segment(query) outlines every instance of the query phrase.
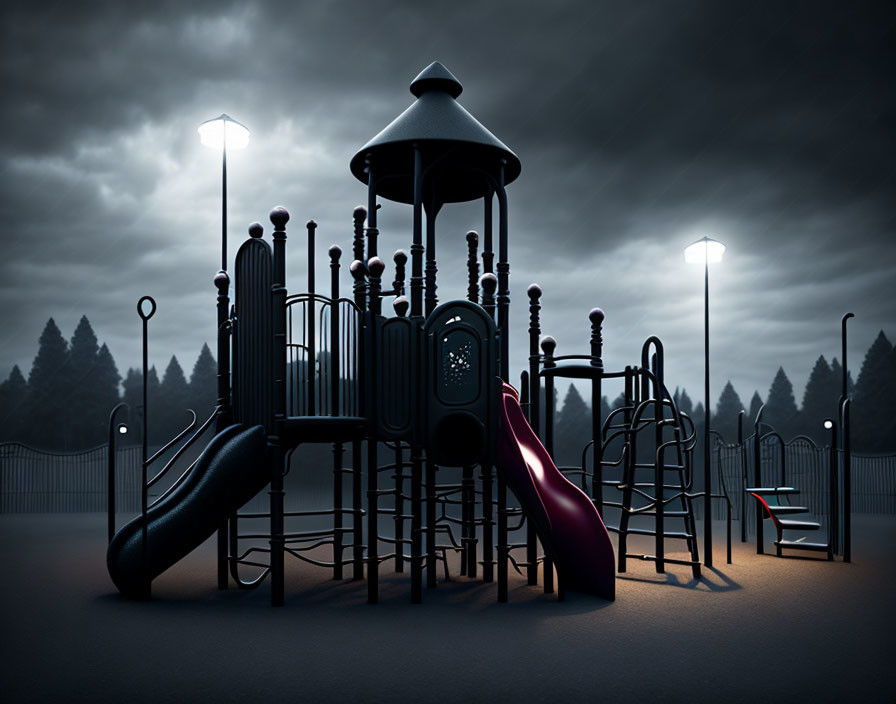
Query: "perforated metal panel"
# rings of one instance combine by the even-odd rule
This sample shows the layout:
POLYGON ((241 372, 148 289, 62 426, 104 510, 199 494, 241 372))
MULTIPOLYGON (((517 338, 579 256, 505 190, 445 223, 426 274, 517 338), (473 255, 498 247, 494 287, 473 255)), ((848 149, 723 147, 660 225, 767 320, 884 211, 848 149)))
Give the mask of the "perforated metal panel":
POLYGON ((481 306, 467 301, 452 301, 439 306, 427 320, 424 327, 426 392, 425 399, 425 438, 427 457, 442 465, 458 465, 480 462, 491 456, 497 431, 497 407, 499 390, 497 379, 499 345, 495 323, 481 306))

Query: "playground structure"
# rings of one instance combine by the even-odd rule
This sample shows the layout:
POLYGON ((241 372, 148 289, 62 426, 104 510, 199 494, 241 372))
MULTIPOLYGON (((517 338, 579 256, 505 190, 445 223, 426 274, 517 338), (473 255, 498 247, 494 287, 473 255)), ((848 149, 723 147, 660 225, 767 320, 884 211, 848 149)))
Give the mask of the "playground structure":
MULTIPOLYGON (((148 599, 154 577, 217 532, 219 588, 254 588, 269 580, 273 606, 283 605, 286 555, 331 569, 334 579, 366 579, 369 603, 378 602, 380 565, 391 560, 397 573, 409 566, 411 602, 422 602, 423 586, 436 587, 440 562, 447 576, 449 550, 460 554, 461 574, 497 583, 497 601, 508 599, 508 570, 512 565, 536 585, 540 565, 545 592, 562 591, 571 587, 613 600, 616 569, 626 571, 628 558, 653 561, 660 574, 668 563, 685 564, 701 576, 693 500, 727 499, 726 495, 692 489, 695 424, 679 410, 665 385, 662 342, 653 336, 644 343, 640 365, 605 371, 602 359, 602 310, 592 309, 589 354, 557 356, 554 339, 541 336, 540 287, 530 286, 529 369, 522 373, 519 393, 509 384, 509 243, 506 187, 521 173, 520 159, 457 103, 461 84, 436 61, 410 84, 417 101, 355 154, 350 171, 368 187, 368 203, 353 212, 352 297, 340 291, 341 248, 329 248, 330 291, 319 294, 315 281, 316 223, 307 222, 307 284, 304 293, 288 293, 286 271, 287 211, 279 207, 271 211, 272 243, 264 241, 262 225, 254 222, 234 261, 234 308, 230 308, 230 274, 217 273, 218 395, 216 411, 198 429, 195 422, 149 459, 143 443, 141 514, 115 533, 111 511, 107 564, 114 583, 124 595, 148 599), (436 218, 444 204, 482 199, 484 206, 482 235, 467 233, 468 300, 438 302, 436 218), (562 468, 581 482, 576 486, 553 462, 553 387, 558 377, 588 380, 592 389, 592 438, 580 468, 562 468), (304 511, 286 509, 284 480, 292 459, 311 443, 332 446, 333 500, 329 509, 304 511), (409 282, 405 252, 395 252, 392 284, 383 283, 387 266, 378 253, 377 198, 414 206, 409 282), (203 452, 154 503, 147 491, 171 470, 185 451, 212 429, 216 433, 203 452), (604 420, 599 413, 602 383, 609 378, 623 381, 625 403, 604 420), (653 535, 654 555, 628 553, 628 535, 653 535), (619 555, 615 555, 604 521, 608 511, 618 511, 619 555), (268 511, 239 511, 266 487, 271 501, 268 511), (687 560, 666 557, 666 539, 684 540, 687 560), (173 458, 151 479, 147 470, 165 452, 178 446, 173 458), (445 468, 460 469, 460 481, 438 482, 445 468), (508 535, 525 526, 526 542, 512 545, 508 535), (392 298, 393 316, 383 313, 386 298, 392 298), (317 522, 311 530, 295 527, 308 519, 317 522), (322 548, 331 549, 331 560, 319 557, 322 548), (497 237, 492 225, 497 200, 497 237), (509 490, 520 506, 509 504, 509 490)), ((137 305, 144 325, 144 377, 146 381, 146 326, 156 307, 148 296, 137 305)))

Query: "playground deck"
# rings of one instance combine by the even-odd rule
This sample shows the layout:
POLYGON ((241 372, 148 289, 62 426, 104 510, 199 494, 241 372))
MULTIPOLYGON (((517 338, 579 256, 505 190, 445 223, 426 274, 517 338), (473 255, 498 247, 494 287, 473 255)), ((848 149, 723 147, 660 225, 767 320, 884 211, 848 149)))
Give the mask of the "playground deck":
POLYGON ((505 701, 610 702, 618 701, 797 702, 890 701, 895 684, 893 644, 896 516, 855 515, 853 564, 755 554, 755 545, 734 543, 734 564, 705 569, 703 579, 694 582, 688 567, 668 566, 666 575, 656 575, 651 563, 632 562, 628 573, 617 578, 615 603, 572 592, 561 604, 511 571, 508 605, 495 603, 495 586, 459 577, 425 593, 425 604, 410 605, 410 576, 382 573, 379 606, 368 606, 365 582, 331 581, 328 572, 303 563, 287 563, 286 609, 271 610, 268 586, 252 591, 216 591, 214 543, 207 543, 156 580, 151 603, 123 600, 109 579, 105 566, 105 516, 100 514, 0 515, 0 552, 5 566, 0 690, 4 701, 171 701, 446 702, 505 701))

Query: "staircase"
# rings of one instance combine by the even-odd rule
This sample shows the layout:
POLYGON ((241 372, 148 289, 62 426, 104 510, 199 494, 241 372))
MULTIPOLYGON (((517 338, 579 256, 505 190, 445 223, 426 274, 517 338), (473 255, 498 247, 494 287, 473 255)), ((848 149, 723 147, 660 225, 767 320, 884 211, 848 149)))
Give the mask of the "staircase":
MULTIPOLYGON (((821 530, 822 525, 817 522, 790 518, 790 516, 808 513, 808 507, 790 504, 791 497, 798 495, 799 491, 792 487, 754 487, 744 489, 758 501, 761 507, 763 519, 771 519, 777 531, 777 539, 774 544, 777 556, 781 557, 784 548, 828 553, 827 560, 833 560, 833 541, 829 534, 827 542, 812 542, 807 540, 805 534, 795 538, 784 538, 786 530, 790 536, 794 533, 804 533, 821 530)), ((758 539, 761 540, 762 532, 757 530, 758 539)), ((759 552, 763 551, 759 545, 759 552)))

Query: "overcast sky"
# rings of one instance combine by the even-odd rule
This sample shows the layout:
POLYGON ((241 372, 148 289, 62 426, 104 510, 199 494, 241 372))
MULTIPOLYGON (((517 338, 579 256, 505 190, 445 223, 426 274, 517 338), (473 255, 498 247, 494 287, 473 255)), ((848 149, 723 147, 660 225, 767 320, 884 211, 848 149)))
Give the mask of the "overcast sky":
MULTIPOLYGON (((459 101, 521 158, 523 173, 509 188, 513 367, 526 364, 526 287, 535 280, 544 287, 544 330, 558 339, 558 353, 587 352, 589 308, 605 308, 605 362, 614 369, 637 361, 642 340, 656 333, 666 343, 667 383, 686 387, 695 401, 702 397, 703 269, 684 263, 682 248, 706 234, 727 244, 725 261, 711 270, 712 399, 729 378, 746 404, 755 389, 765 396, 778 365, 783 365, 800 397, 815 358, 839 356, 839 317, 853 311, 849 364, 854 376, 878 329, 896 337, 896 120, 894 3, 810 2, 502 2, 230 2, 7 2, 2 8, 2 197, 0 376, 18 363, 27 377, 42 328, 52 315, 67 339, 85 313, 123 372, 140 364, 137 298, 150 293, 160 306, 151 323, 150 356, 161 372, 175 353, 188 374, 204 341, 214 348, 215 292, 211 280, 220 263, 220 154, 199 145, 197 124, 226 111, 253 131, 248 149, 228 154, 230 256, 254 219, 267 225, 270 207, 282 204, 292 212, 288 286, 299 292, 305 279, 304 221, 317 220, 323 277, 328 244, 350 245, 352 208, 366 199, 365 187, 348 172, 351 155, 414 100, 407 87, 419 71, 438 58, 465 86, 459 101)), ((481 205, 445 207, 439 219, 440 299, 465 295, 464 233, 481 227, 481 205)), ((410 207, 386 202, 380 212, 381 253, 410 245, 410 207)))

